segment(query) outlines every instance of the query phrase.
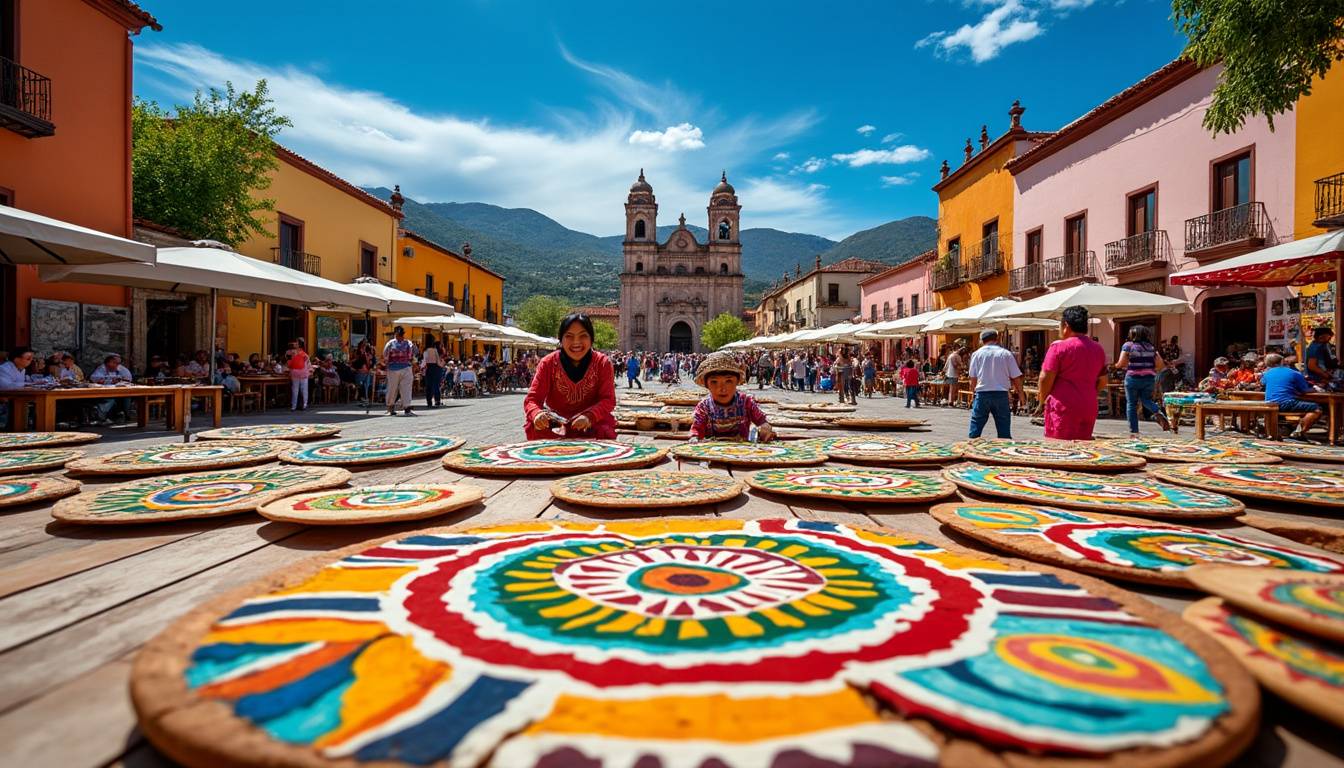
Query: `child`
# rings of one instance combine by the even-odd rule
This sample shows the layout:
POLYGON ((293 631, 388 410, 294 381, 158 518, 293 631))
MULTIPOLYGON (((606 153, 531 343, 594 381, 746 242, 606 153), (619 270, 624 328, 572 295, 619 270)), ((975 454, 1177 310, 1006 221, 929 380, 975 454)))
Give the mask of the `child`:
POLYGON ((769 442, 774 436, 773 429, 768 423, 765 415, 751 396, 737 392, 737 387, 745 378, 744 372, 729 352, 714 352, 702 362, 696 372, 696 383, 707 388, 711 394, 696 406, 690 431, 691 440, 712 439, 748 439, 752 425, 758 427, 760 442, 769 442))
POLYGON ((900 379, 906 393, 906 408, 910 408, 913 401, 914 407, 919 408, 919 403, 918 399, 920 386, 920 375, 914 360, 910 359, 906 361, 900 372, 900 379))

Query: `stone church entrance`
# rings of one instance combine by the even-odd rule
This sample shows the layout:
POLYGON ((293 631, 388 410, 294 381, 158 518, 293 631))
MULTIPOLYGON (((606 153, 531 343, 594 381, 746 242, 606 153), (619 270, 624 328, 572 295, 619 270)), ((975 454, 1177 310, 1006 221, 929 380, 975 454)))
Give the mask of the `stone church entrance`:
POLYGON ((683 321, 678 321, 671 327, 669 337, 669 351, 675 353, 688 353, 692 352, 692 331, 689 325, 683 321))

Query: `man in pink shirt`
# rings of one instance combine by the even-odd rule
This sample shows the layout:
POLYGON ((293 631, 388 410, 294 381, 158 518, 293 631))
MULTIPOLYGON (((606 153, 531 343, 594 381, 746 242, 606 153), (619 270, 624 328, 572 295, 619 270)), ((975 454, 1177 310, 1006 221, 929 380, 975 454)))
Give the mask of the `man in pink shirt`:
POLYGON ((1087 335, 1089 314, 1085 307, 1080 305, 1065 308, 1060 326, 1061 339, 1050 346, 1043 361, 1039 384, 1039 396, 1044 409, 1044 428, 1046 438, 1073 440, 1091 440, 1098 413, 1098 395, 1106 389, 1106 355, 1103 348, 1087 335))

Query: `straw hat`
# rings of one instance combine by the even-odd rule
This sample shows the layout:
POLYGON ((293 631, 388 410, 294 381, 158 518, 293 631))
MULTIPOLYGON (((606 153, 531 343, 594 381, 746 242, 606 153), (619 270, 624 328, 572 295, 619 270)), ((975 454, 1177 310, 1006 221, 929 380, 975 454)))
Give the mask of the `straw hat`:
POLYGON ((730 373, 738 377, 739 384, 746 379, 745 373, 731 353, 720 351, 709 355, 697 368, 695 382, 701 386, 706 386, 706 381, 709 375, 717 373, 730 373))

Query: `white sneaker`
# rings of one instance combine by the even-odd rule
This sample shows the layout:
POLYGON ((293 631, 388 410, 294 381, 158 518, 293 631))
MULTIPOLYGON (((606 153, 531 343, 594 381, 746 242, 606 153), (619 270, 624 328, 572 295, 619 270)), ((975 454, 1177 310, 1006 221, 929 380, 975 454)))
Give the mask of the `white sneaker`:
POLYGON ((113 424, 112 420, 107 418, 103 418, 97 422, 97 426, 103 427, 107 427, 113 424))

